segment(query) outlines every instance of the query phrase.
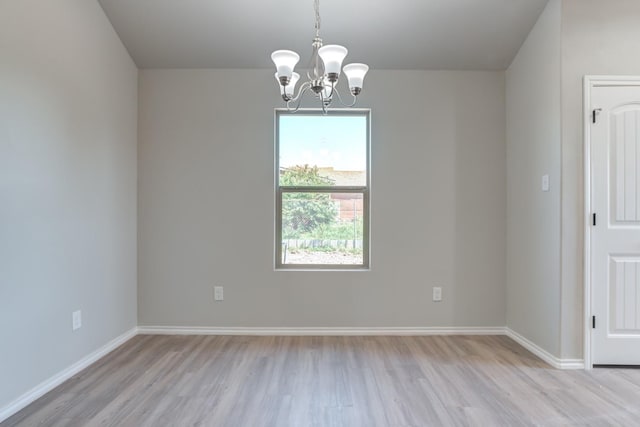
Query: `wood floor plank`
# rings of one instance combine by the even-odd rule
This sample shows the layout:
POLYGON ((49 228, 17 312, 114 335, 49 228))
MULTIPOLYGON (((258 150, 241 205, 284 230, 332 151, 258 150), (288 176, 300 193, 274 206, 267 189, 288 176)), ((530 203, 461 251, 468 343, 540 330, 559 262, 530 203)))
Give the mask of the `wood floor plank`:
POLYGON ((559 371, 550 367, 513 341, 503 336, 357 337, 142 336, 137 336, 119 348, 4 422, 0 426, 124 426, 307 427, 356 426, 377 427, 426 426, 640 426, 640 370, 597 369, 592 371, 559 371))

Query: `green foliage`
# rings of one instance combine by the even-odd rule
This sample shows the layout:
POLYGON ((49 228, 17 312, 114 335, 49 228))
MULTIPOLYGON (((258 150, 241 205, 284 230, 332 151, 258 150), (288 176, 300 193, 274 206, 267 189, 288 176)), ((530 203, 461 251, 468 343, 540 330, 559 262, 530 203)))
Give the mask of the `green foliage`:
POLYGON ((363 223, 362 218, 357 218, 355 226, 353 220, 340 222, 334 222, 330 224, 318 226, 316 229, 309 233, 305 233, 301 238, 306 239, 337 240, 361 240, 363 237, 363 223))
MULTIPOLYGON (((327 226, 334 222, 337 211, 334 203, 328 193, 284 193, 282 203, 282 238, 298 238, 301 234, 310 232, 322 226, 327 226)), ((329 186, 334 184, 329 178, 320 176, 317 166, 311 167, 306 165, 292 167, 280 173, 280 186, 329 186)))
POLYGON ((299 165, 282 171, 280 177, 280 186, 331 186, 335 183, 329 178, 320 176, 317 166, 310 167, 309 165, 299 166, 299 165))

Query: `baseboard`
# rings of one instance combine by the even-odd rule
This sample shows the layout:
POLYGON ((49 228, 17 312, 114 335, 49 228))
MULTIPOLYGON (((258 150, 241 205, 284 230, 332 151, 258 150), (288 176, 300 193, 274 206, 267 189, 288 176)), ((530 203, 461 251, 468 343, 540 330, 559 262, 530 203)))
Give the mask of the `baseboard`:
POLYGON ((138 326, 138 334, 161 335, 221 335, 266 336, 416 336, 439 335, 505 335, 505 327, 363 327, 353 328, 331 327, 326 328, 318 327, 298 328, 280 327, 272 328, 250 327, 186 327, 164 326, 138 326))
POLYGON ((560 359, 540 347, 536 344, 511 329, 507 327, 506 329, 506 335, 547 363, 557 369, 569 370, 572 369, 584 369, 584 359, 560 359))
POLYGON ((138 334, 138 328, 135 327, 112 340, 98 349, 67 368, 41 383, 16 399, 4 407, 0 408, 0 422, 5 420, 53 389, 69 379, 90 365, 97 361, 129 340, 138 334))
POLYGON ((418 336, 441 335, 506 335, 547 363, 557 369, 584 369, 584 361, 580 359, 559 359, 521 335, 507 327, 370 327, 348 328, 337 327, 321 328, 314 327, 298 328, 225 327, 187 327, 165 326, 138 326, 138 333, 152 335, 228 335, 251 336, 418 336))

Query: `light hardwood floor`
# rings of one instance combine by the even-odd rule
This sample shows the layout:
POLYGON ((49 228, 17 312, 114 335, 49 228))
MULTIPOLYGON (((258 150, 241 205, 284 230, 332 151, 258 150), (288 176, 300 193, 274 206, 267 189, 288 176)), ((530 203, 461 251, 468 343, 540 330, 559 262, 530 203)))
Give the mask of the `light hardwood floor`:
POLYGON ((6 421, 1 426, 231 426, 235 427, 284 426, 300 427, 309 426, 509 426, 532 425, 557 426, 640 426, 640 370, 618 369, 598 369, 591 371, 559 371, 550 367, 507 337, 493 336, 379 337, 251 337, 209 336, 138 336, 6 421))

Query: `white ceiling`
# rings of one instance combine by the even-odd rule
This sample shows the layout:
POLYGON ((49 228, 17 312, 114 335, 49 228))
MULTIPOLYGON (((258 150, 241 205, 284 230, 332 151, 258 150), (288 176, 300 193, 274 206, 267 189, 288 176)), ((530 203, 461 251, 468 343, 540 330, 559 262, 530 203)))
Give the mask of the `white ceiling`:
MULTIPOLYGON (((497 70, 507 68, 546 4, 547 0, 321 0, 322 34, 325 44, 344 44, 350 52, 345 62, 365 62, 375 69, 430 69, 497 70)), ((98 0, 139 68, 271 68, 270 53, 277 49, 295 49, 301 56, 301 65, 308 61, 314 30, 313 0, 98 0)))

